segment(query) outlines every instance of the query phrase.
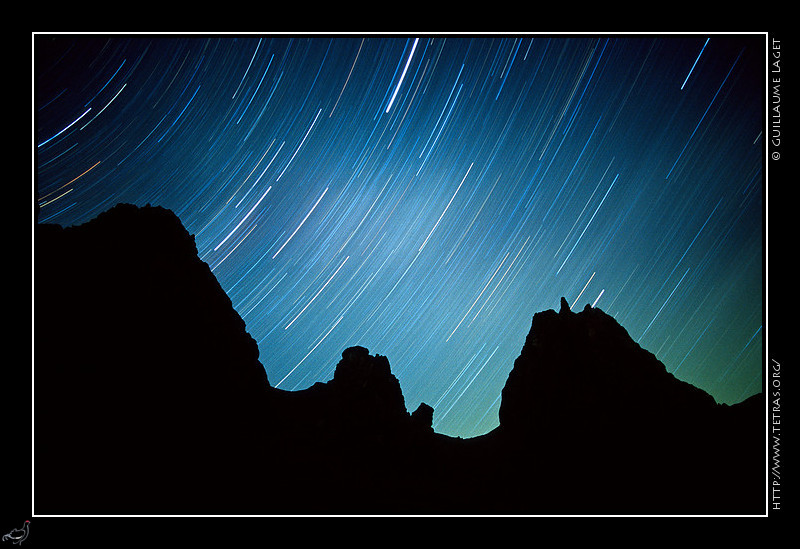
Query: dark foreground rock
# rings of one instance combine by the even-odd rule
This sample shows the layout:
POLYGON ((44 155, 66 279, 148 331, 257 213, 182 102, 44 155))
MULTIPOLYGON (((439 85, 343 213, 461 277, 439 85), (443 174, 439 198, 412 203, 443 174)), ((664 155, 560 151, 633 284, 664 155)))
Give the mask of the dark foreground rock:
POLYGON ((252 338, 177 217, 163 208, 119 205, 80 227, 36 226, 34 245, 34 511, 39 514, 759 514, 765 510, 764 401, 761 393, 735 406, 717 404, 708 394, 673 377, 650 352, 639 347, 615 320, 598 309, 546 311, 534 315, 531 330, 503 388, 499 427, 483 436, 467 439, 444 436, 431 429, 434 410, 425 403, 410 414, 388 359, 359 346, 345 349, 332 379, 297 392, 271 388, 252 338))

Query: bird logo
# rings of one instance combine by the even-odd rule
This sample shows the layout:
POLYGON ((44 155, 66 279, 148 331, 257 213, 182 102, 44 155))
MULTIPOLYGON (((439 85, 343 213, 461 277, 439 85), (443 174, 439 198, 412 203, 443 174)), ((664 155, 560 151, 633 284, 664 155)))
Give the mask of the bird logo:
POLYGON ((7 534, 3 535, 2 540, 5 541, 11 541, 15 544, 19 544, 27 538, 29 531, 29 527, 30 521, 26 520, 23 525, 22 529, 12 529, 12 531, 7 534))

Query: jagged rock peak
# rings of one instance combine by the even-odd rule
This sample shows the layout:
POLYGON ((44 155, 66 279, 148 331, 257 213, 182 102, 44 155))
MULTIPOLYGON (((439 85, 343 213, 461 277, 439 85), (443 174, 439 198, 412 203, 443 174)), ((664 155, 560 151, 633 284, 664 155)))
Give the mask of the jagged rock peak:
POLYGON ((614 318, 599 309, 588 306, 578 313, 572 312, 563 297, 559 314, 552 309, 534 314, 530 332, 503 389, 500 413, 500 425, 523 425, 552 424, 555 417, 568 415, 571 421, 589 425, 605 414, 607 420, 620 420, 633 414, 637 417, 679 415, 685 410, 706 409, 716 404, 713 398, 703 391, 674 377, 652 353, 640 347, 614 318))
POLYGON ((369 350, 362 346, 353 346, 345 349, 342 353, 342 358, 347 361, 355 359, 356 361, 361 357, 369 357, 369 350))
POLYGON ((128 203, 120 203, 102 212, 92 219, 80 225, 76 225, 71 228, 100 226, 111 227, 121 227, 128 232, 134 227, 138 227, 144 225, 167 230, 174 234, 193 239, 183 225, 180 219, 172 210, 159 206, 146 205, 140 206, 128 203))
POLYGON ((418 407, 411 415, 412 423, 417 427, 425 431, 433 432, 433 428, 432 426, 434 410, 431 406, 423 402, 418 407))
POLYGON ((147 260, 158 258, 162 260, 170 258, 188 262, 200 262, 194 235, 190 234, 174 212, 164 207, 147 205, 139 206, 127 203, 119 203, 84 223, 65 227, 55 224, 38 224, 34 239, 34 245, 44 242, 47 246, 46 238, 80 238, 80 244, 90 250, 102 245, 105 256, 125 259, 135 255, 147 260))
MULTIPOLYGON (((80 332, 72 339, 82 343, 94 329, 114 334, 106 345, 117 344, 128 350, 121 342, 130 338, 131 351, 142 354, 147 346, 159 346, 159 352, 154 353, 161 361, 165 355, 180 357, 180 363, 211 364, 213 358, 247 365, 242 368, 258 370, 258 383, 266 382, 264 367, 258 363, 259 352, 257 343, 247 332, 245 324, 207 264, 199 258, 194 236, 190 234, 173 211, 160 206, 119 203, 85 223, 65 227, 55 224, 37 224, 34 236, 34 253, 37 265, 36 278, 37 290, 65 283, 72 290, 47 303, 42 300, 39 318, 59 319, 69 314, 72 322, 80 332), (195 340, 204 341, 203 352, 188 343, 195 340)), ((100 343, 86 344, 93 353, 99 348, 100 343)), ((95 341, 107 338, 95 336, 95 341)))
POLYGON ((397 382, 395 376, 391 374, 390 367, 388 360, 385 356, 377 355, 371 356, 367 348, 360 346, 354 346, 346 349, 342 352, 342 359, 338 364, 334 373, 334 380, 343 381, 353 379, 359 379, 361 383, 380 382, 397 382))
POLYGON ((335 387, 337 394, 350 401, 349 405, 364 406, 364 412, 380 416, 408 416, 402 391, 399 381, 391 372, 390 366, 387 357, 379 355, 372 356, 366 348, 359 346, 355 346, 345 349, 342 353, 342 358, 336 367, 331 384, 335 387))

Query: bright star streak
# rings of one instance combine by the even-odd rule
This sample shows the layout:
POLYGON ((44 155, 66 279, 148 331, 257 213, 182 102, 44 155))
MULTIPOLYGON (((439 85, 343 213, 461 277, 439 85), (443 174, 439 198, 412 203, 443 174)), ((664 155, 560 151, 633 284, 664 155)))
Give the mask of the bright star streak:
POLYGON ((448 337, 446 341, 449 341, 452 336, 458 329, 469 314, 485 291, 491 283, 494 278, 499 271, 502 266, 507 258, 510 252, 509 251, 504 258, 498 266, 489 280, 483 288, 461 320, 453 331, 448 337))
POLYGON ((328 191, 329 187, 326 187, 322 194, 317 201, 298 226, 284 243, 272 257, 274 259, 278 255, 294 236, 303 225, 308 218, 328 191))
POLYGON ((574 308, 579 299, 586 289, 593 278, 597 272, 593 272, 593 273, 580 293, 572 304, 570 308, 574 308))
POLYGON ((637 341, 638 342, 647 332, 660 314, 663 309, 669 301, 672 296, 685 277, 688 273, 690 269, 687 269, 683 276, 680 280, 662 305, 661 307, 637 341))
POLYGON ((395 89, 388 105, 385 112, 388 113, 391 108, 397 94, 401 86, 417 45, 419 39, 417 37, 413 44, 412 48, 405 66, 395 89))
POLYGON ((604 289, 602 289, 600 293, 593 303, 591 307, 594 308, 596 304, 599 300, 602 295, 603 295, 604 291, 604 289))
POLYGON ((666 177, 668 179, 678 162, 680 160, 693 137, 702 123, 720 92, 727 81, 728 78, 741 57, 741 51, 739 55, 736 59, 723 80, 701 118, 697 124, 678 157, 666 177))
POLYGON ((56 134, 50 138, 37 145, 37 148, 41 147, 54 139, 66 131, 85 116, 85 115, 91 111, 91 107, 88 109, 76 119, 63 129, 56 134))
POLYGON ((592 216, 584 229, 562 264, 561 265, 556 273, 559 273, 564 266, 564 265, 572 254, 575 248, 578 244, 599 210, 614 184, 619 176, 617 173, 617 175, 609 188, 592 216))
POLYGON ((333 115, 333 113, 338 105, 340 99, 349 81, 359 56, 364 43, 364 39, 362 39, 358 52, 357 52, 354 60, 344 84, 330 113, 329 118, 333 115))
POLYGON ((222 246, 252 213, 270 191, 272 187, 270 185, 259 199, 236 226, 230 232, 214 249, 216 252, 218 248, 222 246))
POLYGON ((686 77, 686 78, 681 86, 681 90, 683 90, 689 78, 701 56, 704 50, 710 39, 708 37, 702 48, 690 70, 686 77))
MULTIPOLYGON (((98 160, 98 162, 68 182, 64 184, 57 189, 39 198, 40 201, 57 192, 74 182, 96 167, 98 165, 102 162, 98 160)), ((41 203, 40 206, 47 204, 45 203, 41 203)), ((49 201, 52 202, 53 200, 49 201)))
POLYGON ((320 108, 314 120, 309 128, 295 151, 292 156, 289 160, 287 164, 277 178, 276 181, 280 180, 286 170, 290 166, 296 155, 302 146, 309 134, 313 128, 319 116, 322 111, 320 108))
POLYGON ((440 216, 433 228, 430 232, 421 246, 418 251, 421 252, 427 243, 431 236, 438 226, 441 220, 449 208, 453 200, 458 193, 462 185, 469 173, 473 165, 471 164, 464 177, 461 181, 453 196, 451 198, 446 207, 440 216))
POLYGON ((306 305, 295 317, 284 329, 288 329, 302 314, 314 301, 320 294, 335 276, 348 260, 350 256, 347 256, 342 263, 325 283, 317 292, 314 296, 306 305))
POLYGON ((326 338, 341 321, 344 317, 342 315, 335 323, 322 337, 304 357, 300 361, 297 365, 290 370, 275 386, 276 388, 280 386, 305 360, 326 338))
POLYGON ((82 130, 88 126, 92 122, 111 104, 124 89, 127 85, 126 82, 120 89, 102 109, 95 114, 95 116, 79 129, 82 130))
POLYGON ((252 65, 252 63, 255 58, 262 41, 260 37, 257 45, 243 76, 237 88, 232 97, 233 100, 238 93, 240 88, 246 77, 252 65))

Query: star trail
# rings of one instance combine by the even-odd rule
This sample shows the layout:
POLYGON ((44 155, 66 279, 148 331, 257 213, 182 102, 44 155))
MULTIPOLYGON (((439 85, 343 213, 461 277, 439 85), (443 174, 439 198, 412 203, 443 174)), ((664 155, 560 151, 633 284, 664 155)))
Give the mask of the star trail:
POLYGON ((470 438, 497 426, 501 390, 528 333, 533 313, 557 307, 562 296, 577 310, 588 304, 609 313, 677 376, 730 405, 762 390, 763 331, 765 39, 764 35, 504 35, 34 35, 33 40, 33 184, 39 223, 82 224, 120 202, 169 207, 195 237, 200 258, 209 265, 258 345, 271 385, 294 391, 331 378, 343 349, 358 344, 388 358, 411 412, 423 401, 433 406, 436 432, 470 438))

